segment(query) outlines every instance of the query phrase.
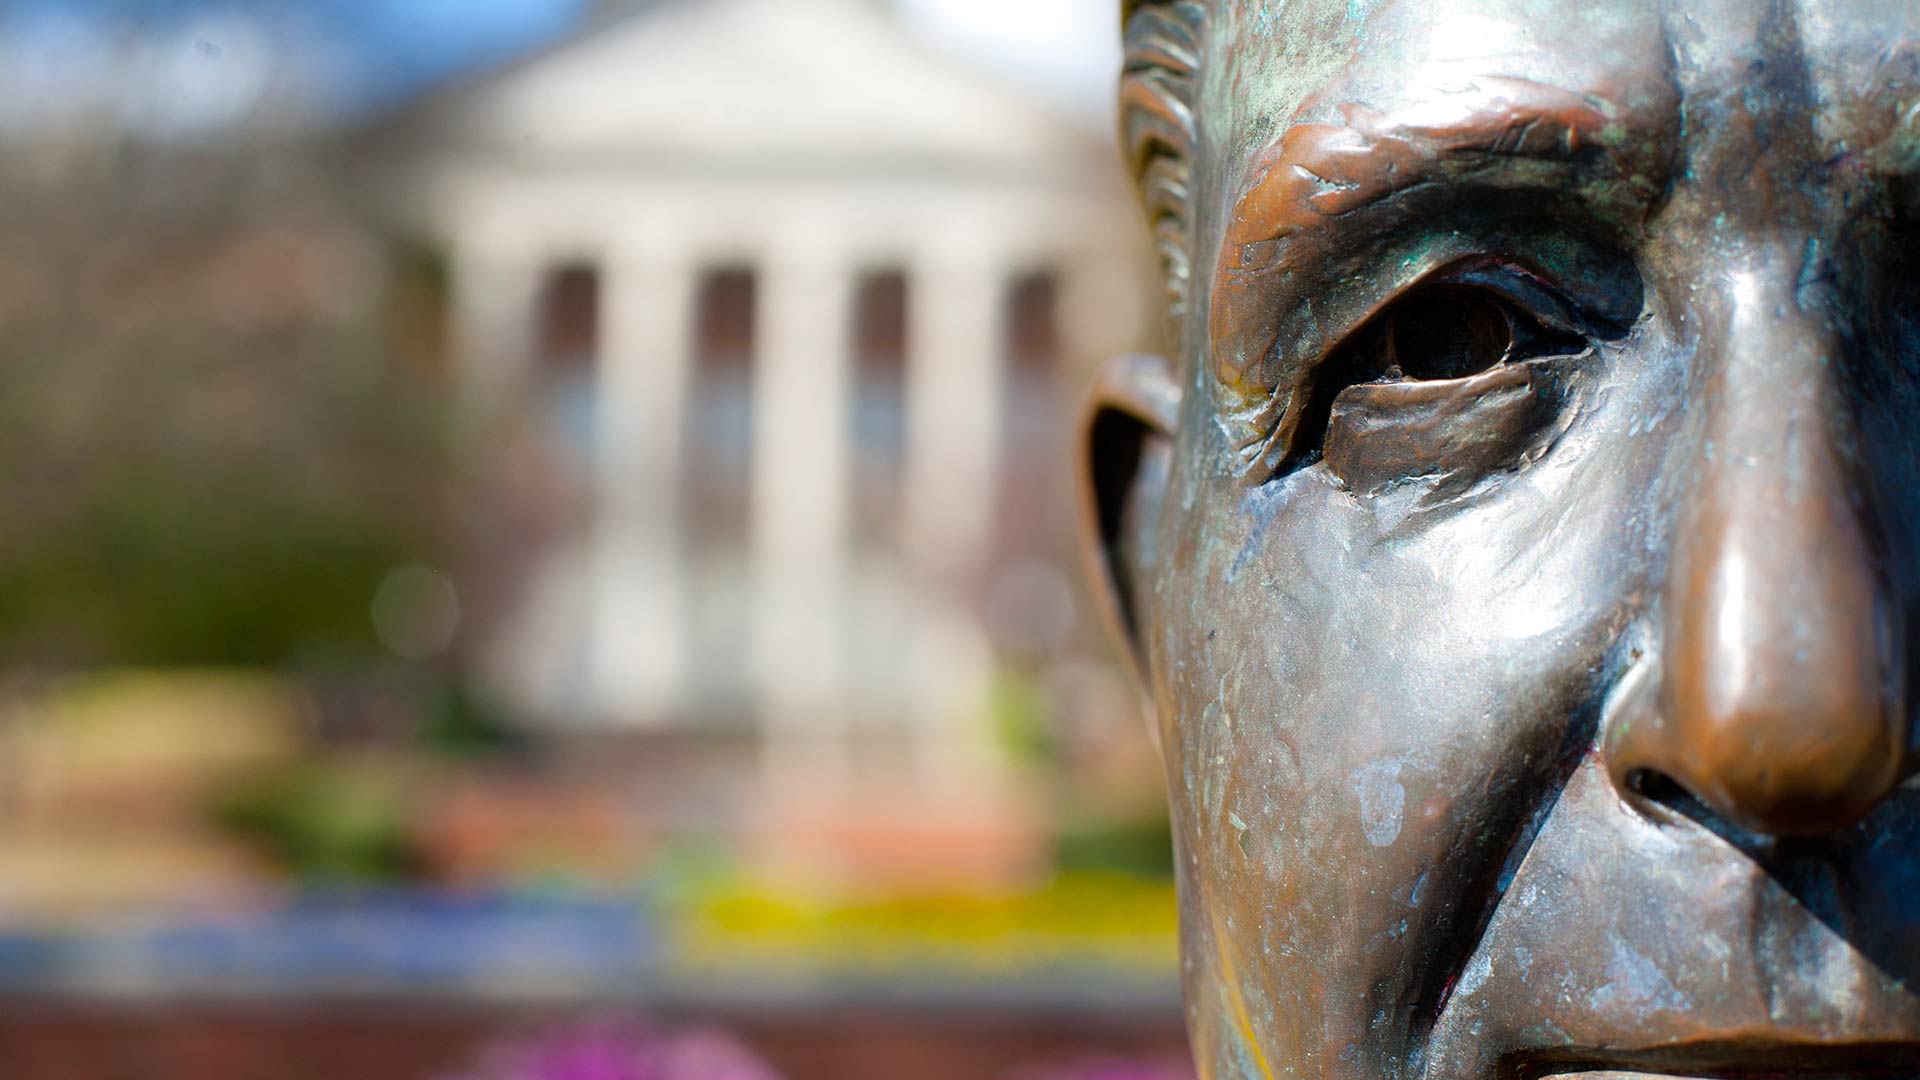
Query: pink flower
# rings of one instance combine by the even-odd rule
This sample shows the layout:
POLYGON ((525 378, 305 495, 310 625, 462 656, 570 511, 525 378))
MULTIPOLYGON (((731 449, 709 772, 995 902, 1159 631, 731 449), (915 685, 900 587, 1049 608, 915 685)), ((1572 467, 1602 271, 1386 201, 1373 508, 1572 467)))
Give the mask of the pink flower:
POLYGON ((714 1030, 666 1033, 641 1025, 583 1024, 495 1045, 484 1051, 478 1068, 447 1080, 782 1080, 734 1039, 714 1030))
POLYGON ((1059 1067, 1023 1070, 1012 1075, 1008 1080, 1193 1080, 1195 1074, 1186 1062, 1171 1062, 1163 1060, 1143 1060, 1112 1057, 1085 1058, 1059 1067))

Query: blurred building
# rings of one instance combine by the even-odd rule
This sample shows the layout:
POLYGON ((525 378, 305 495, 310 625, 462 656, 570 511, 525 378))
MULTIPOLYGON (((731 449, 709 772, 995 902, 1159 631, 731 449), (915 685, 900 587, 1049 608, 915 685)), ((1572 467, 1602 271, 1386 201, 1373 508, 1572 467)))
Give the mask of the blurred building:
POLYGON ((1140 342, 1151 313, 1136 228, 1108 135, 1055 117, 1016 89, 927 49, 876 0, 659 0, 600 11, 578 35, 536 56, 413 105, 355 143, 355 166, 445 271, 434 294, 446 317, 445 362, 474 426, 514 478, 498 504, 468 514, 481 570, 469 570, 469 657, 495 689, 547 730, 645 732, 664 742, 722 736, 750 749, 758 792, 873 793, 888 806, 927 805, 946 790, 973 815, 1003 808, 988 716, 997 655, 1085 649, 1061 546, 1071 531, 1065 436, 1075 369, 1140 342))

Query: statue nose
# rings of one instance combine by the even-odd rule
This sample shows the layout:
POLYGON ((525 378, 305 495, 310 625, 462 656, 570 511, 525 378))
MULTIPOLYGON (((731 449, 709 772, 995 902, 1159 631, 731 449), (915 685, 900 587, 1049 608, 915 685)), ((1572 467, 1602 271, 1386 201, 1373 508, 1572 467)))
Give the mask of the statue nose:
POLYGON ((1902 780, 1907 740, 1893 605, 1876 552, 1878 541, 1869 490, 1846 448, 1850 421, 1835 383, 1838 343, 1819 318, 1752 278, 1735 284, 1716 323, 1725 331, 1701 346, 1701 423, 1679 514, 1664 602, 1663 689, 1655 718, 1610 735, 1609 760, 1618 778, 1662 774, 1727 819, 1752 831, 1778 836, 1827 832, 1855 823, 1902 780))

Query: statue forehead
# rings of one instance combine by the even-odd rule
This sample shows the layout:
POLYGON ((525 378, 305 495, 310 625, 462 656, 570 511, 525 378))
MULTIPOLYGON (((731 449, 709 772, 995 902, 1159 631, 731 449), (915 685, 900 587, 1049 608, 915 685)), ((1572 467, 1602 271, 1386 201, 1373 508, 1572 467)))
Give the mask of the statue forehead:
POLYGON ((1416 3, 1363 0, 1217 0, 1211 10, 1209 52, 1219 60, 1205 86, 1201 119, 1228 125, 1228 130, 1264 128, 1297 120, 1325 120, 1341 104, 1356 101, 1388 112, 1466 87, 1475 77, 1492 76, 1552 83, 1573 90, 1608 90, 1625 78, 1661 79, 1668 54, 1659 9, 1643 0, 1426 0, 1416 3))
POLYGON ((1659 94, 1674 82, 1720 83, 1758 78, 1761 54, 1797 53, 1807 61, 1817 82, 1823 73, 1838 79, 1852 97, 1886 71, 1888 53, 1912 55, 1920 48, 1920 5, 1887 4, 1879 0, 1803 0, 1785 5, 1749 0, 1205 0, 1209 62, 1198 118, 1221 133, 1265 129, 1299 120, 1323 120, 1342 103, 1357 102, 1388 111, 1459 89, 1479 75, 1532 80, 1577 92, 1633 98, 1659 94))

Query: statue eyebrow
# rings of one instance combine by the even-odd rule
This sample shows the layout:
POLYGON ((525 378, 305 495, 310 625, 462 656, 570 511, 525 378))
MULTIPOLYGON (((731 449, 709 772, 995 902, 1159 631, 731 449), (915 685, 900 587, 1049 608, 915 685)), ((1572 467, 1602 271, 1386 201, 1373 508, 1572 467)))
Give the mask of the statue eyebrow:
MULTIPOLYGON (((1396 114, 1384 114, 1355 103, 1340 107, 1345 123, 1296 123, 1256 162, 1254 179, 1237 201, 1227 239, 1229 252, 1291 236, 1397 192, 1505 158, 1574 162, 1609 153, 1601 138, 1613 118, 1599 102, 1584 96, 1528 80, 1484 77, 1472 89, 1396 114)), ((1260 268, 1232 259, 1234 271, 1260 268)), ((1621 173, 1625 162, 1610 162, 1621 173)))

